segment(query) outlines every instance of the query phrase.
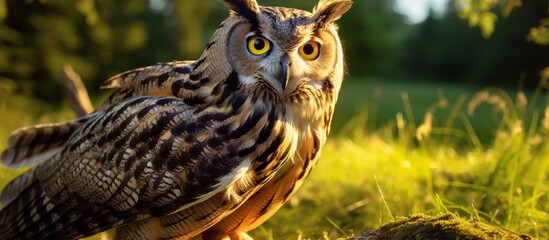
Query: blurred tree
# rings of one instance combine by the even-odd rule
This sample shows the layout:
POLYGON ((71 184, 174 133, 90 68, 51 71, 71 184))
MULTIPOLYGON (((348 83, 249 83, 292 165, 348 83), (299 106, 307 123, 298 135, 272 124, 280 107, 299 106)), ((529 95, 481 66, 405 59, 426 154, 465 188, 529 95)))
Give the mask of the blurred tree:
POLYGON ((103 81, 113 74, 129 69, 152 64, 159 61, 170 61, 176 59, 193 59, 201 52, 202 44, 205 40, 201 30, 215 5, 214 1, 205 4, 198 0, 175 1, 163 0, 79 0, 75 1, 53 0, 0 0, 0 86, 16 83, 18 93, 33 94, 45 99, 61 101, 62 97, 57 93, 60 88, 62 66, 67 63, 72 64, 87 84, 93 91, 103 81), (158 9, 158 4, 164 5, 158 9))
MULTIPOLYGON (((460 17, 468 20, 470 26, 476 27, 480 28, 484 37, 489 37, 494 33, 495 25, 499 15, 494 12, 494 9, 501 9, 501 12, 504 17, 509 17, 515 8, 523 6, 523 0, 455 0, 457 5, 461 6, 462 10, 460 13, 460 17)), ((545 9, 546 16, 538 19, 540 25, 536 27, 531 27, 528 35, 528 39, 543 45, 549 45, 549 18, 547 14, 549 10, 547 6, 548 3, 543 3, 539 1, 530 1, 534 3, 527 3, 530 4, 536 5, 541 9, 545 9)))
POLYGON ((349 71, 354 75, 399 75, 403 72, 394 64, 405 55, 405 47, 402 43, 408 36, 411 32, 411 27, 405 23, 405 17, 394 11, 394 0, 387 0, 375 1, 372 0, 368 1, 354 1, 353 8, 346 16, 339 21, 340 26, 346 26, 340 30, 347 52, 349 71))
MULTIPOLYGON (((403 61, 402 68, 406 69, 407 73, 417 78, 436 80, 440 79, 444 79, 444 81, 455 82, 470 78, 475 66, 474 59, 477 59, 480 51, 480 45, 482 38, 476 33, 470 29, 465 27, 462 21, 449 12, 444 18, 436 18, 432 11, 428 18, 422 23, 416 26, 415 34, 404 43, 406 47, 405 51, 407 54, 403 61)), ((449 9, 451 13, 455 9, 449 9)))
POLYGON ((76 37, 80 22, 67 20, 81 14, 75 11, 65 15, 59 14, 66 6, 66 2, 50 5, 47 14, 35 14, 45 7, 40 1, 7 1, 6 5, 9 10, 0 27, 0 70, 3 79, 12 79, 22 83, 26 89, 37 89, 41 92, 47 92, 50 86, 39 81, 30 81, 30 79, 47 80, 45 76, 50 74, 49 70, 61 61, 72 61, 85 71, 88 67, 87 63, 74 58, 74 54, 68 53, 77 50, 84 45, 80 38, 76 37))
MULTIPOLYGON (((519 36, 527 36, 526 39, 540 45, 549 45, 549 11, 548 2, 536 1, 530 1, 525 5, 522 0, 456 0, 458 5, 462 6, 462 10, 459 14, 461 18, 468 20, 470 26, 476 26, 480 27, 484 37, 488 38, 492 36, 497 25, 496 21, 498 18, 497 9, 503 17, 509 18, 513 12, 517 20, 511 22, 507 24, 502 24, 500 31, 514 44, 498 45, 499 49, 506 49, 507 57, 503 64, 496 67, 489 65, 485 62, 477 67, 477 76, 482 76, 482 71, 498 71, 510 68, 514 69, 521 68, 526 75, 534 76, 536 79, 526 76, 526 85, 536 86, 537 72, 543 68, 549 66, 549 50, 546 48, 541 48, 526 44, 522 44, 523 40, 519 36), (521 52, 514 51, 508 49, 515 49, 522 45, 521 52)), ((501 55, 501 53, 495 52, 496 47, 492 47, 490 55, 501 55)))
POLYGON ((448 13, 442 18, 430 17, 424 22, 418 25, 416 33, 406 42, 408 55, 403 62, 403 66, 412 76, 420 78, 439 79, 446 81, 468 81, 485 85, 508 85, 516 87, 518 82, 522 80, 529 86, 536 86, 539 79, 538 72, 544 67, 549 65, 549 48, 544 47, 527 40, 526 36, 529 32, 531 27, 539 24, 538 20, 547 16, 547 3, 539 2, 530 2, 524 6, 513 11, 513 15, 503 21, 496 21, 493 27, 499 29, 490 35, 490 39, 485 39, 472 28, 467 28, 465 23, 458 16, 463 7, 449 2, 448 13))
POLYGON ((181 53, 189 56, 189 59, 197 59, 202 52, 204 41, 203 26, 207 25, 210 14, 215 6, 213 1, 173 1, 174 11, 174 15, 177 16, 177 25, 179 26, 178 39, 182 39, 178 43, 178 48, 181 53))

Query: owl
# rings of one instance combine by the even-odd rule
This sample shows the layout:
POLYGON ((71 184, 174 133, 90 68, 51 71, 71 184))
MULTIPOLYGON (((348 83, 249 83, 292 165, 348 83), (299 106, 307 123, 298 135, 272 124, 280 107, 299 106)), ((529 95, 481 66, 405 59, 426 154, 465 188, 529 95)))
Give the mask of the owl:
POLYGON ((255 0, 223 0, 231 13, 218 27, 198 60, 169 62, 124 72, 105 82, 101 87, 116 89, 107 100, 92 113, 68 122, 33 126, 16 130, 9 138, 7 148, 2 155, 3 164, 14 167, 31 164, 35 166, 14 180, 2 190, 1 200, 4 206, 0 213, 0 239, 73 239, 85 237, 113 228, 117 239, 252 239, 245 233, 264 223, 293 195, 314 167, 329 133, 334 108, 344 76, 344 59, 336 21, 351 8, 352 0, 321 0, 311 12, 288 8, 259 6, 255 0))

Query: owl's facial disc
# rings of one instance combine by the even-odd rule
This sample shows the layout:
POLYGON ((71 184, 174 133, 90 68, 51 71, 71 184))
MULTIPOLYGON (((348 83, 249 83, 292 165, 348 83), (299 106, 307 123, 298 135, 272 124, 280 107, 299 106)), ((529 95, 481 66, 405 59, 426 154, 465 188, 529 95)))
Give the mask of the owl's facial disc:
MULTIPOLYGON (((229 63, 233 69, 237 69, 243 86, 252 91, 268 97, 274 96, 279 99, 288 99, 292 96, 296 96, 303 93, 305 89, 318 89, 324 81, 331 78, 338 67, 338 49, 337 28, 332 23, 333 18, 327 18, 324 11, 312 13, 300 10, 274 7, 260 7, 252 19, 246 17, 241 14, 234 16, 237 23, 230 29, 226 51, 229 63), (322 16, 322 25, 317 21, 322 16)), ((329 7, 325 13, 331 13, 329 7)))

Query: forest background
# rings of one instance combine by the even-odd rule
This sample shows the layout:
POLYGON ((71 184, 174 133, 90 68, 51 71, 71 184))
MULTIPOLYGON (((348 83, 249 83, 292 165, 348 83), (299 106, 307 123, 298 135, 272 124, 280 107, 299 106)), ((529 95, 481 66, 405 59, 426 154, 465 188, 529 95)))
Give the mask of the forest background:
MULTIPOLYGON (((428 102, 437 101, 439 89, 448 89, 449 98, 454 101, 451 89, 457 86, 468 89, 478 89, 484 86, 497 86, 512 89, 522 88, 531 89, 538 85, 540 71, 549 64, 549 48, 534 42, 548 44, 546 33, 530 34, 545 24, 542 20, 548 17, 547 4, 543 1, 528 1, 526 5, 518 1, 469 0, 449 1, 444 11, 431 11, 429 17, 423 22, 411 24, 406 16, 396 10, 395 0, 365 0, 355 2, 351 11, 339 21, 347 55, 349 83, 343 89, 362 90, 361 94, 354 94, 349 105, 344 98, 334 128, 338 129, 349 117, 363 111, 367 104, 372 115, 371 124, 382 124, 394 117, 396 112, 403 110, 398 91, 419 94, 415 118, 420 120, 428 102), (426 85, 424 90, 413 88, 426 85), (378 111, 378 106, 384 106, 382 111, 378 111)), ((217 26, 228 14, 226 8, 218 1, 121 0, 117 1, 95 0, 62 1, 58 0, 0 0, 0 96, 31 96, 58 107, 65 98, 59 91, 63 80, 61 70, 65 64, 71 64, 82 77, 92 96, 107 94, 97 87, 109 77, 126 70, 165 61, 196 59, 217 26)), ((281 0, 262 4, 282 5, 309 10, 316 4, 315 0, 294 1, 281 0)))
MULTIPOLYGON (((324 236, 350 236, 355 232, 371 229, 393 219, 393 215, 454 212, 497 225, 543 238, 549 237, 549 182, 549 145, 545 140, 549 127, 546 92, 549 75, 549 52, 549 10, 547 1, 493 0, 449 0, 444 11, 432 11, 425 21, 413 23, 397 9, 395 0, 355 0, 353 8, 338 22, 347 55, 348 71, 334 118, 332 136, 325 149, 319 168, 296 198, 268 223, 254 233, 261 239, 281 239, 304 235, 313 238, 324 236), (296 214, 309 216, 305 220, 295 221, 296 214), (331 184, 342 187, 327 189, 331 184)), ((209 37, 228 13, 221 1, 213 0, 74 0, 0 0, 0 142, 0 151, 4 148, 5 140, 14 129, 31 124, 66 120, 74 117, 63 91, 62 67, 69 63, 83 79, 96 106, 110 93, 99 89, 99 85, 111 76, 123 71, 166 61, 196 59, 201 53, 209 37)), ((262 0, 260 4, 312 9, 317 0, 262 0)), ((0 188, 22 171, 0 168, 0 188)))
MULTIPOLYGON (((82 77, 91 91, 95 91, 98 85, 110 76, 125 70, 158 62, 186 59, 196 59, 202 51, 206 42, 218 25, 228 14, 220 1, 121 0, 117 1, 95 0, 62 1, 58 0, 0 0, 0 80, 2 85, 16 85, 16 93, 29 94, 53 102, 61 101, 58 91, 61 81, 60 69, 67 63, 71 64, 82 77)), ((392 80, 440 82, 506 86, 516 87, 520 79, 529 87, 536 86, 540 69, 549 65, 549 49, 534 43, 529 34, 548 14, 546 1, 530 1, 511 12, 497 5, 497 1, 473 1, 469 4, 489 2, 495 10, 486 14, 487 7, 473 6, 472 10, 483 29, 470 28, 467 22, 460 18, 467 17, 463 12, 465 1, 449 2, 444 12, 431 11, 431 15, 423 22, 410 25, 405 15, 395 11, 395 0, 365 0, 355 2, 352 10, 339 22, 346 49, 349 66, 348 70, 350 78, 379 77, 392 80), (490 27, 492 21, 496 21, 494 26, 490 27), (493 28, 498 29, 492 35, 493 28)), ((311 9, 316 0, 293 1, 263 1, 267 4, 290 6, 303 9, 311 9)))

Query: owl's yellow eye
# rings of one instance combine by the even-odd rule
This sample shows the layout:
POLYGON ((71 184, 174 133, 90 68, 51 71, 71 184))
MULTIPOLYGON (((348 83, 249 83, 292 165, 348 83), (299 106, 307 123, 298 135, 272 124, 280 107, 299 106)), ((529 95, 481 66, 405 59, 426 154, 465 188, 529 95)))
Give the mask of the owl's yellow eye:
POLYGON ((271 44, 269 40, 261 36, 253 36, 247 39, 247 45, 248 51, 254 55, 262 55, 268 52, 271 48, 271 44))
POLYGON ((313 41, 309 41, 303 45, 299 48, 299 54, 305 59, 309 60, 313 60, 317 59, 320 54, 320 44, 317 42, 313 41))

